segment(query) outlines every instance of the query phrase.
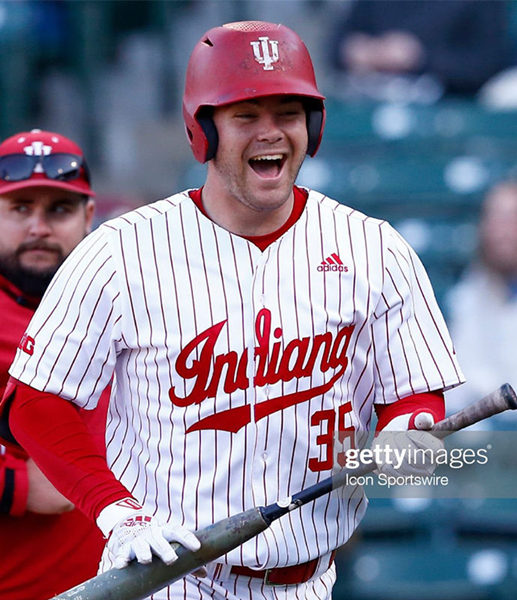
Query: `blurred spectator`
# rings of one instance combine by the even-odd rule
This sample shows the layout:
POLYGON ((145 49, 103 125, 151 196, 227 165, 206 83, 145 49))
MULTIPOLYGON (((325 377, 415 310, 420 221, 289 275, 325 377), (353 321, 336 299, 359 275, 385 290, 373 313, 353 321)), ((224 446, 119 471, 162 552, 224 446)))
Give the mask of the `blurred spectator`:
POLYGON ((335 42, 331 44, 334 66, 345 73, 345 93, 371 97, 377 100, 409 100, 431 102, 446 94, 473 95, 491 77, 510 64, 510 38, 507 25, 508 3, 504 0, 355 0, 343 23, 337 29, 335 42))
MULTIPOLYGON (((23 335, 32 316, 53 276, 65 258, 90 231, 95 207, 87 167, 81 148, 71 140, 57 133, 35 129, 13 135, 0 144, 0 313, 3 319, 0 334, 0 394, 4 393, 9 377, 8 370, 18 346, 33 343, 23 335)), ((95 575, 104 543, 102 536, 89 520, 53 487, 31 458, 20 448, 10 448, 0 445, 0 600, 45 600, 95 575)), ((100 447, 104 449, 105 420, 109 394, 106 389, 97 410, 80 412, 100 447)))
MULTIPOLYGON (((452 412, 492 391, 505 382, 517 386, 517 354, 515 350, 515 332, 517 328, 517 181, 506 180, 499 183, 489 190, 484 201, 479 227, 479 240, 477 256, 460 281, 449 293, 447 298, 450 332, 467 380, 465 384, 448 392, 446 397, 448 410, 452 412)), ((498 420, 504 419, 502 414, 498 420)))

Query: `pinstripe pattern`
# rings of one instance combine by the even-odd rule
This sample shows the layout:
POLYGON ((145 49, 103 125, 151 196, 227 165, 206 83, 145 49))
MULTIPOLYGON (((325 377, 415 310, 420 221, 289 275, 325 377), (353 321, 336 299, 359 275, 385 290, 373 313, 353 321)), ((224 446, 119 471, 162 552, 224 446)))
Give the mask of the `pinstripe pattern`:
POLYGON ((273 586, 263 585, 260 580, 241 576, 230 575, 227 579, 220 582, 206 579, 202 580, 190 576, 170 586, 169 591, 162 591, 151 596, 151 600, 177 600, 181 598, 186 600, 306 600, 310 598, 314 600, 331 600, 331 591, 336 578, 334 566, 322 575, 306 583, 295 586, 273 586))
POLYGON ((332 588, 336 578, 335 568, 334 566, 320 576, 306 583, 294 586, 274 585, 276 586, 265 585, 258 579, 253 579, 243 576, 230 575, 223 580, 213 579, 201 579, 191 576, 177 582, 165 589, 150 596, 148 600, 211 600, 306 600, 310 598, 314 600, 330 600, 332 588))
MULTIPOLYGON (((199 212, 186 192, 145 207, 105 224, 84 241, 60 270, 27 331, 36 340, 32 356, 19 351, 10 373, 35 388, 63 395, 80 406, 92 407, 115 371, 107 434, 108 460, 115 474, 147 509, 165 519, 176 519, 193 530, 254 506, 274 502, 329 475, 333 459, 332 441, 340 418, 343 426, 362 431, 369 429, 373 403, 390 403, 410 394, 457 385, 462 379, 445 325, 426 275, 416 255, 387 223, 375 220, 311 191, 304 212, 296 224, 263 252, 253 244, 218 227, 199 212), (331 255, 341 271, 322 270, 322 262, 331 255), (352 412, 339 413, 339 406, 351 401, 352 412)), ((227 562, 262 568, 306 562, 346 542, 367 508, 361 489, 344 487, 278 520, 273 526, 226 557, 227 562)))

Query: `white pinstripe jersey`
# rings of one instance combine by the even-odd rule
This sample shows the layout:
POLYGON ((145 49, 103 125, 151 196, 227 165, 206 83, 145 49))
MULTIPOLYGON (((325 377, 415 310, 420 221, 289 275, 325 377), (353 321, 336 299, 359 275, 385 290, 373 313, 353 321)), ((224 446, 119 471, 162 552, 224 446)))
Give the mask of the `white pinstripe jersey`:
MULTIPOLYGON (((250 242, 219 227, 201 213, 185 191, 103 224, 80 244, 55 277, 26 333, 35 342, 19 352, 10 374, 33 387, 62 396, 83 407, 92 408, 115 372, 106 436, 108 461, 114 473, 145 507, 163 519, 177 519, 192 530, 252 507, 277 501, 330 475, 336 431, 369 429, 373 403, 388 403, 415 393, 457 385, 462 379, 447 331, 422 265, 412 250, 387 223, 369 217, 310 190, 304 213, 293 226, 263 252, 250 242)), ((306 562, 346 542, 367 507, 361 489, 349 487, 334 492, 276 521, 267 531, 227 555, 228 562, 264 568, 306 562)))

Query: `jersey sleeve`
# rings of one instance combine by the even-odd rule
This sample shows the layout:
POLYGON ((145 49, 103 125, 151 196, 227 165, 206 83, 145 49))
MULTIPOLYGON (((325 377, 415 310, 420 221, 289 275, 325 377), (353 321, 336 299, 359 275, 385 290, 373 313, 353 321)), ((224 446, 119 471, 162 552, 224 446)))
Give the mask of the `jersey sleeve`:
POLYGON ((90 409, 95 407, 102 392, 107 386, 112 376, 121 333, 120 328, 121 311, 119 300, 120 296, 116 270, 110 246, 109 233, 101 227, 83 240, 66 260, 54 278, 28 326, 9 372, 16 379, 36 389, 53 394, 74 402, 78 406, 90 409))
POLYGON ((456 358, 452 342, 425 269, 417 255, 407 243, 392 227, 385 223, 382 228, 383 234, 383 274, 382 289, 375 309, 372 324, 372 339, 375 358, 375 402, 383 404, 388 404, 414 394, 439 390, 446 390, 463 382, 464 378, 456 358))

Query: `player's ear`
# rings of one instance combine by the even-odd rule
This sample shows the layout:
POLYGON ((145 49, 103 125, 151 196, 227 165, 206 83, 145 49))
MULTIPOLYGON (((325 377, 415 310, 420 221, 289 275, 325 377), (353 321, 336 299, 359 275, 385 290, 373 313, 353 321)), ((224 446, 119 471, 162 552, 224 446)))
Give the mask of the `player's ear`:
POLYGON ((85 212, 85 227, 86 233, 90 233, 92 228, 93 221, 95 209, 95 202, 92 198, 88 198, 85 202, 84 208, 85 212))

